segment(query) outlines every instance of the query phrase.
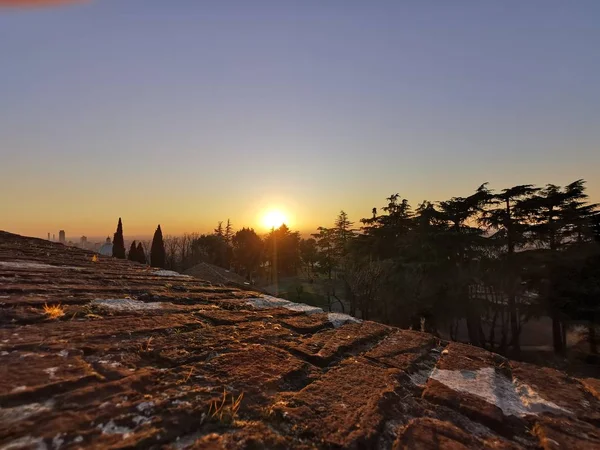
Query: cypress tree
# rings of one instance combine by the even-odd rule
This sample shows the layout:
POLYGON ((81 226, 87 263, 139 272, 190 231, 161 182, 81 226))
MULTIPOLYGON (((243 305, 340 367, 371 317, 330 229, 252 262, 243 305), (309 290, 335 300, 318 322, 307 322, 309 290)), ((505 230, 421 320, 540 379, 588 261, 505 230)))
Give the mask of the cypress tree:
POLYGON ((113 243, 112 256, 117 258, 124 259, 126 258, 126 253, 124 242, 123 234, 123 230, 121 218, 119 218, 117 229, 114 234, 113 243))
POLYGON ((160 225, 159 224, 154 234, 153 241, 152 241, 150 257, 152 267, 165 268, 165 258, 166 254, 165 249, 162 232, 160 225))
POLYGON ((141 242, 139 242, 137 246, 136 254, 137 258, 136 261, 141 263, 142 264, 147 264, 147 261, 144 249, 141 242))
POLYGON ((138 259, 137 248, 135 239, 131 244, 128 255, 128 260, 133 261, 138 261, 139 257, 138 259))

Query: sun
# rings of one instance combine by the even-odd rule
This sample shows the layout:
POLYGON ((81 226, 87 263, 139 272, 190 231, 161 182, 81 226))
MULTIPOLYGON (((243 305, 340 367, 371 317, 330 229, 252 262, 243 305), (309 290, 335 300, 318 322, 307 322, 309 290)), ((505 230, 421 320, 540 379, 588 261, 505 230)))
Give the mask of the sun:
POLYGON ((270 210, 265 213, 263 217, 263 223, 265 227, 270 229, 275 228, 279 228, 282 224, 286 223, 286 218, 284 214, 280 211, 276 210, 270 210))

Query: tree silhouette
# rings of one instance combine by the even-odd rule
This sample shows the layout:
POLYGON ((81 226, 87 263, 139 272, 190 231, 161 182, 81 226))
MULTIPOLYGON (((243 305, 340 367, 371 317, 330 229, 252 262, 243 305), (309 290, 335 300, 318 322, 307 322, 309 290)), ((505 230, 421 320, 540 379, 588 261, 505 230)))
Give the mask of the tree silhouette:
POLYGON ((567 273, 562 269, 556 269, 563 267, 564 252, 574 245, 581 245, 586 239, 591 241, 593 234, 593 227, 592 223, 594 212, 598 205, 586 203, 588 197, 585 191, 585 182, 580 179, 562 188, 549 183, 527 202, 527 206, 534 211, 530 230, 533 240, 541 247, 542 267, 546 269, 546 273, 541 275, 541 283, 539 288, 546 303, 545 306, 552 320, 553 347, 557 353, 563 353, 566 347, 566 339, 569 316, 568 310, 572 299, 561 294, 564 290, 556 286, 562 282, 561 274, 567 273))
POLYGON ((274 229, 265 237, 265 247, 268 261, 273 268, 276 260, 278 276, 291 276, 296 275, 300 263, 299 250, 300 237, 298 232, 292 232, 284 223, 278 229, 274 229))
MULTIPOLYGON (((329 227, 319 227, 311 239, 303 239, 284 224, 261 239, 251 227, 233 233, 231 221, 220 222, 212 234, 177 237, 172 240, 171 265, 182 269, 203 261, 236 271, 250 280, 258 274, 269 274, 273 280, 297 275, 300 268, 309 276, 315 287, 311 295, 326 296, 330 309, 334 299, 353 315, 402 327, 423 328, 430 332, 448 332, 451 339, 464 339, 464 324, 470 343, 501 353, 519 352, 521 328, 532 317, 548 316, 552 322, 553 343, 557 352, 564 351, 567 328, 575 323, 587 322, 590 350, 597 351, 597 325, 600 320, 600 215, 597 205, 588 203, 584 180, 578 180, 563 187, 550 184, 540 188, 526 183, 493 192, 485 183, 469 195, 436 202, 423 201, 413 210, 409 202, 398 194, 389 195, 382 208, 374 208, 361 220, 362 228, 357 232, 343 209, 329 227)), ((151 261, 153 266, 165 267, 165 244, 159 225, 152 244, 151 261)), ((145 256, 141 243, 129 250, 144 262, 145 256)))
POLYGON ((342 210, 339 214, 335 221, 335 231, 336 245, 340 254, 345 252, 347 246, 354 234, 354 231, 352 230, 353 222, 350 221, 346 212, 342 210))
POLYGON ((531 208, 531 198, 540 190, 532 185, 519 185, 507 189, 503 189, 499 194, 491 195, 490 200, 491 207, 485 211, 481 218, 480 222, 496 232, 492 237, 505 251, 501 251, 501 257, 505 263, 497 265, 503 273, 508 291, 508 299, 509 325, 511 333, 511 344, 516 352, 520 352, 520 344, 519 340, 521 329, 517 308, 516 299, 521 283, 521 268, 515 257, 515 250, 525 245, 527 241, 527 232, 531 218, 534 212, 531 208))
POLYGON ((247 280, 251 282, 253 273, 257 270, 260 265, 263 253, 263 243, 259 236, 255 233, 254 229, 248 228, 243 228, 235 233, 232 238, 234 263, 237 271, 245 275, 247 280))
POLYGON ((318 255, 317 242, 313 237, 308 239, 301 239, 299 246, 299 251, 300 259, 306 271, 308 277, 312 279, 316 264, 318 260, 318 255))
POLYGON ((134 240, 131 244, 128 254, 128 260, 133 261, 138 261, 138 259, 136 241, 134 240))
POLYGON ((223 222, 219 220, 217 228, 214 229, 214 234, 219 237, 222 238, 224 238, 223 222))
POLYGON ((142 264, 147 264, 147 261, 144 249, 141 241, 137 245, 136 253, 136 257, 137 257, 136 261, 142 264))
POLYGON ((600 243, 600 213, 594 213, 590 219, 591 224, 590 225, 591 230, 593 238, 599 243, 600 243))
POLYGON ((224 238, 226 242, 230 243, 232 239, 233 235, 233 227, 229 218, 227 221, 223 235, 224 238))
POLYGON ((230 247, 224 239, 217 234, 213 234, 209 235, 202 235, 193 241, 192 246, 192 251, 198 260, 219 266, 220 267, 228 269, 230 267, 231 259, 230 247))
POLYGON ((114 234, 113 241, 112 256, 117 258, 124 259, 126 258, 126 252, 124 243, 123 230, 121 218, 119 218, 117 229, 114 234))
POLYGON ((152 268, 153 267, 165 268, 165 259, 166 255, 162 232, 161 228, 159 224, 154 234, 151 247, 150 259, 152 268))

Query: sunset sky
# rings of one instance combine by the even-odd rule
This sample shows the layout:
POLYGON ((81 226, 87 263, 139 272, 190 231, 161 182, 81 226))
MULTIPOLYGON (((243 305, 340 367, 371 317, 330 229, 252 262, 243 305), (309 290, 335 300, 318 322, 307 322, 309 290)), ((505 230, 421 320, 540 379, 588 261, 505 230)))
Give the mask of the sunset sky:
POLYGON ((151 235, 159 222, 166 234, 210 231, 219 220, 231 219, 235 227, 252 226, 264 231, 262 216, 269 210, 281 210, 293 228, 307 233, 320 225, 330 225, 341 208, 356 222, 395 191, 415 204, 469 194, 485 180, 498 189, 521 183, 564 184, 584 177, 593 201, 600 200, 600 0, 464 1, 241 0, 237 1, 93 0, 42 7, 0 9, 0 229, 40 237, 66 229, 68 237, 111 235, 121 215, 127 236, 151 235))

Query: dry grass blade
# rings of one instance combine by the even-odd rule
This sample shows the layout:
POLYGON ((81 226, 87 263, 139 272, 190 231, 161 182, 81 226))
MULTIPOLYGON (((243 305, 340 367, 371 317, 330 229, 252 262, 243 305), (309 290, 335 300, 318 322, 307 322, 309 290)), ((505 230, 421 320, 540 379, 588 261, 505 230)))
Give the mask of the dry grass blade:
POLYGON ((44 304, 43 308, 44 312, 45 315, 50 319, 54 320, 59 318, 65 315, 64 308, 60 305, 61 304, 48 306, 47 304, 44 304))
POLYGON ((213 419, 223 424, 229 424, 234 422, 241 405, 244 393, 242 393, 236 398, 231 394, 231 404, 229 404, 227 400, 228 394, 224 389, 222 398, 211 401, 209 407, 208 416, 213 419))
POLYGON ((231 411, 232 421, 235 420, 235 416, 236 416, 240 408, 242 399, 243 399, 244 393, 242 392, 234 402, 234 399, 232 395, 232 404, 231 411))
POLYGON ((226 401, 226 391, 224 388, 223 395, 223 396, 221 404, 218 408, 217 410, 219 411, 219 421, 221 421, 222 422, 224 410, 224 406, 226 401))
POLYGON ((191 367, 189 372, 186 377, 185 376, 184 383, 185 383, 189 380, 193 372, 194 368, 195 367, 191 367))
POLYGON ((149 352, 152 350, 150 346, 153 339, 153 337, 149 337, 147 341, 145 343, 139 344, 139 351, 142 352, 149 352))

